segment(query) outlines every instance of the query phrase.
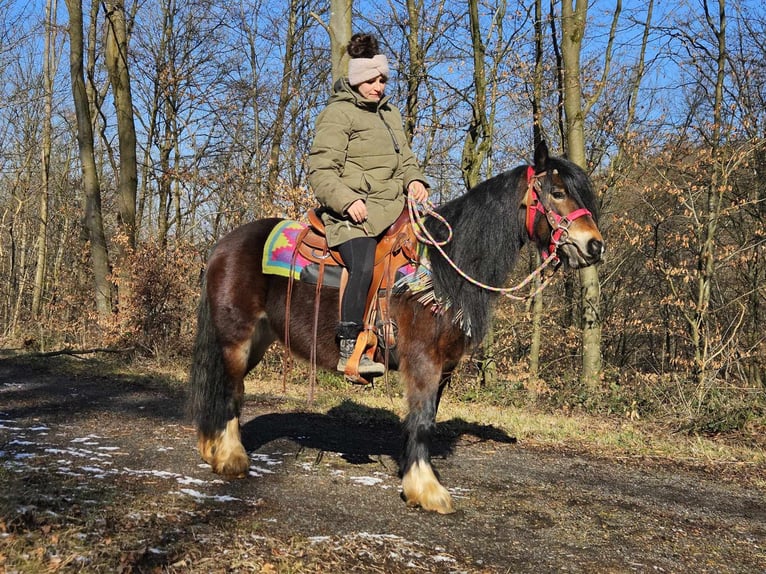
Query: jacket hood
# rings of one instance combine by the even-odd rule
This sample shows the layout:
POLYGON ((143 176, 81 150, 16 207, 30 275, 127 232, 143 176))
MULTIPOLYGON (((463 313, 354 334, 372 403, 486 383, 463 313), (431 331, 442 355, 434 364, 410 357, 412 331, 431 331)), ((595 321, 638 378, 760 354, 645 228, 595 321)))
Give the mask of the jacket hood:
POLYGON ((375 111, 387 105, 390 98, 388 95, 384 95, 379 101, 363 98, 360 93, 352 88, 348 82, 347 78, 344 77, 337 80, 333 86, 333 93, 330 98, 328 104, 340 101, 348 101, 361 108, 375 111))

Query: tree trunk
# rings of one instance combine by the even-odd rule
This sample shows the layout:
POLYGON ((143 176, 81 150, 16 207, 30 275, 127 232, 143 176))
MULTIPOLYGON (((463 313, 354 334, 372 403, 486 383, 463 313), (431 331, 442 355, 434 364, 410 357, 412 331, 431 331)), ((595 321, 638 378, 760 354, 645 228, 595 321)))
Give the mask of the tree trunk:
POLYGON ((419 91, 421 82, 424 76, 424 54, 420 44, 420 11, 422 7, 422 0, 407 0, 406 4, 409 22, 409 30, 407 34, 407 39, 409 55, 409 70, 407 78, 407 94, 404 124, 405 132, 410 143, 413 139, 417 122, 419 107, 419 91))
POLYGON ((710 369, 710 351, 712 346, 707 327, 710 306, 711 290, 715 273, 715 240, 722 207, 723 191, 727 186, 728 182, 723 169, 720 152, 723 135, 723 106, 726 59, 726 25, 725 0, 718 0, 719 13, 718 23, 714 22, 705 1, 705 12, 708 23, 717 40, 716 73, 713 108, 713 122, 711 140, 714 173, 707 191, 707 197, 702 225, 700 248, 698 260, 698 277, 696 285, 696 298, 693 319, 691 323, 691 337, 694 349, 695 378, 699 388, 703 388, 707 381, 710 369))
POLYGON ((56 17, 57 5, 56 0, 49 0, 46 2, 44 55, 43 68, 44 98, 45 98, 41 148, 41 187, 39 201, 39 222, 37 242, 37 257, 33 291, 31 314, 33 320, 39 320, 41 312, 41 305, 45 284, 48 243, 47 239, 50 190, 50 168, 52 140, 53 81, 55 74, 55 63, 54 52, 56 29, 56 17))
POLYGON ((96 309, 100 318, 105 319, 112 315, 111 286, 108 279, 110 271, 102 216, 100 187, 95 158, 92 119, 84 80, 83 65, 84 42, 82 8, 81 0, 66 0, 69 16, 70 54, 70 70, 72 89, 77 125, 77 139, 82 167, 84 200, 85 224, 89 237, 91 250, 92 269, 94 281, 96 309))
POLYGON ((472 44, 473 64, 473 70, 475 93, 471 101, 472 105, 472 116, 464 144, 461 159, 461 168, 465 185, 469 189, 479 183, 482 165, 484 159, 491 142, 490 141, 487 116, 487 85, 484 59, 486 50, 481 34, 478 6, 478 0, 469 0, 470 31, 472 44))
POLYGON ((285 39, 282 76, 280 82, 280 90, 274 122, 273 136, 271 144, 268 166, 267 193, 261 198, 270 204, 261 207, 266 210, 274 203, 274 195, 277 194, 280 169, 280 156, 284 135, 284 125, 287 108, 291 100, 290 89, 293 83, 293 59, 295 55, 295 47, 298 41, 296 26, 298 14, 298 0, 290 0, 290 5, 288 11, 288 26, 285 39))
POLYGON ((332 66, 332 77, 333 83, 347 74, 348 59, 347 55, 346 48, 351 37, 351 24, 352 18, 351 9, 353 0, 331 0, 330 4, 331 6, 330 21, 328 30, 330 38, 332 66))
MULTIPOLYGON (((485 57, 486 49, 482 38, 479 15, 478 0, 469 0, 469 15, 473 60, 473 70, 475 93, 471 101, 472 107, 472 118, 466 136, 462 152, 461 168, 466 189, 470 189, 480 182, 482 167, 488 151, 491 145, 491 132, 487 115, 487 85, 485 65, 485 57)), ((497 381, 496 364, 493 358, 494 328, 491 324, 489 330, 484 340, 480 351, 479 364, 483 384, 490 385, 497 381)))
MULTIPOLYGON (((542 0, 535 0, 534 30, 535 48, 535 66, 533 80, 532 108, 533 112, 533 139, 535 149, 543 139, 541 109, 543 94, 543 44, 542 21, 542 0)), ((544 293, 538 292, 533 299, 532 306, 532 328, 529 358, 529 374, 531 379, 537 379, 539 375, 539 367, 542 332, 543 298, 544 293)), ((535 250, 532 260, 536 266, 541 264, 540 254, 535 250)), ((538 275, 533 283, 532 288, 539 289, 540 279, 538 275)))
POLYGON ((121 0, 105 0, 107 29, 106 33, 105 60, 110 80, 116 113, 119 150, 118 221, 121 231, 126 237, 128 247, 132 249, 135 245, 137 178, 136 136, 131 89, 131 83, 128 65, 128 41, 124 5, 121 0))
POLYGON ((136 150, 137 146, 131 89, 131 83, 128 65, 128 41, 124 5, 121 0, 106 0, 106 24, 105 61, 109 76, 117 119, 118 144, 119 148, 119 174, 117 200, 118 206, 118 225, 123 238, 118 242, 117 271, 119 278, 118 305, 121 311, 126 310, 132 297, 132 274, 129 263, 129 256, 134 251, 136 243, 136 204, 138 177, 136 150))
MULTIPOLYGON (((617 19, 621 10, 621 1, 617 2, 608 45, 606 50, 602 80, 587 103, 583 106, 583 94, 580 79, 581 70, 580 57, 587 16, 588 0, 577 0, 574 10, 571 0, 562 0, 562 35, 561 50, 563 69, 564 108, 566 120, 566 146, 569 159, 586 170, 584 122, 587 112, 600 95, 608 72, 617 19)), ((592 392, 598 388, 602 367, 601 344, 600 287, 598 272, 594 265, 580 270, 582 313, 582 365, 581 380, 592 392)))

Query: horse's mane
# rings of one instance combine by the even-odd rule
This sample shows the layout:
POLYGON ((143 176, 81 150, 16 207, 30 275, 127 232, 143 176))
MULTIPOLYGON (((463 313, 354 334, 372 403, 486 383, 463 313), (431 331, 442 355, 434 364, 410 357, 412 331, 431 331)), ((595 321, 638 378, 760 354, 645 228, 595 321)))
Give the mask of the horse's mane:
MULTIPOLYGON (((501 286, 509 275, 517 259, 519 250, 525 239, 518 212, 520 199, 518 189, 525 167, 519 167, 480 183, 465 194, 441 206, 436 210, 449 224, 453 231, 453 239, 442 248, 463 272, 482 283, 493 286, 501 286)), ((434 294, 439 301, 447 302, 452 313, 461 313, 464 329, 474 342, 480 342, 488 331, 490 318, 490 305, 496 294, 471 283, 458 274, 435 248, 429 246, 429 257, 431 265, 434 294)), ((427 229, 437 240, 444 240, 447 236, 445 225, 431 217, 426 220, 427 229)))
MULTIPOLYGON (((453 231, 453 239, 442 248, 461 270, 481 283, 496 287, 502 286, 514 267, 521 247, 529 239, 519 212, 522 195, 526 189, 526 166, 520 166, 482 182, 463 195, 441 206, 436 210, 449 224, 453 231)), ((481 342, 489 329, 491 317, 491 305, 497 294, 474 284, 461 277, 434 247, 429 247, 429 257, 432 269, 432 285, 436 299, 444 303, 456 317, 462 320, 464 329, 475 344, 481 342)), ((549 173, 556 170, 574 201, 588 209, 597 217, 597 207, 590 181, 584 171, 564 158, 549 157, 545 168, 549 173)), ((429 231, 436 239, 443 240, 447 237, 446 227, 432 216, 425 221, 429 231)))

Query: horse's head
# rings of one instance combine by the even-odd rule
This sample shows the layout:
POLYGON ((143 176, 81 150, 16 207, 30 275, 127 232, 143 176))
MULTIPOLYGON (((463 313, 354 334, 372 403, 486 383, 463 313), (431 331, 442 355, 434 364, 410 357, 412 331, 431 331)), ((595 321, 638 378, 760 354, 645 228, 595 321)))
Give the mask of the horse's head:
POLYGON ((526 230, 530 238, 538 246, 545 257, 554 252, 569 268, 580 268, 595 264, 601 260, 604 250, 604 242, 597 225, 598 212, 592 185, 586 173, 575 164, 562 158, 550 157, 545 142, 541 142, 535 150, 534 167, 529 167, 527 173, 527 189, 524 200, 526 230))

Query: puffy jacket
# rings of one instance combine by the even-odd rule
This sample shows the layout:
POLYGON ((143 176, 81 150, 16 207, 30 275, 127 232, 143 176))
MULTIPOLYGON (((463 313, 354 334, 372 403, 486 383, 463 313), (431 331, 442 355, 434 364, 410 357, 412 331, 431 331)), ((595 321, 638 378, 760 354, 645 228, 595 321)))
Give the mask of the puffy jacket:
POLYGON ((335 90, 326 107, 318 116, 315 126, 315 134, 309 157, 309 169, 308 180, 316 198, 323 205, 322 215, 329 245, 333 247, 352 238, 379 235, 397 219, 405 204, 404 190, 414 180, 426 181, 408 144, 403 128, 400 112, 385 97, 378 101, 366 99, 350 87, 345 78, 335 83, 335 90), (368 213, 368 220, 358 225, 349 218, 345 210, 360 197, 365 201, 368 213))

